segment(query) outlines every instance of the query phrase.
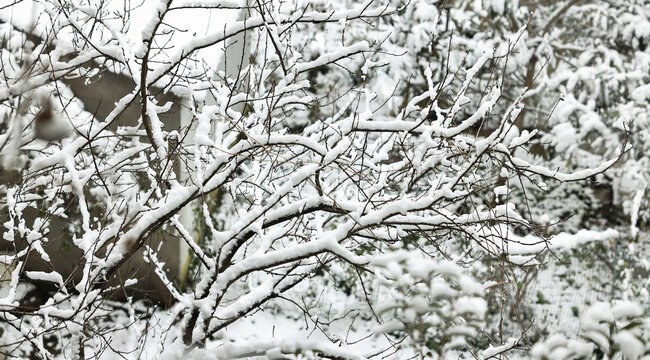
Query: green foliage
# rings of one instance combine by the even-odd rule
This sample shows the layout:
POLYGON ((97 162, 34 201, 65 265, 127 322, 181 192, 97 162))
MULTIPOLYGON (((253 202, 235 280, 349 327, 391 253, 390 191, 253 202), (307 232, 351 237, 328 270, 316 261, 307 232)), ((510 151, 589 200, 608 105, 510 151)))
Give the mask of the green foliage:
POLYGON ((550 304, 550 302, 546 299, 541 291, 537 291, 536 296, 537 296, 537 300, 536 303, 539 304, 550 304))

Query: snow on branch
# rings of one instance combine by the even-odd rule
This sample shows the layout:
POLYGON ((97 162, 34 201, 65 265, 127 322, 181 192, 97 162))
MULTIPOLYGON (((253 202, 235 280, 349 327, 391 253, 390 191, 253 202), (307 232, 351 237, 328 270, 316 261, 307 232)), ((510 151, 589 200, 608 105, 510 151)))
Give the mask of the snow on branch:
MULTIPOLYGON (((530 86, 540 71, 532 60, 543 39, 529 39, 531 27, 514 24, 504 42, 480 44, 464 33, 457 46, 465 46, 461 57, 451 39, 443 52, 437 36, 451 36, 439 26, 473 25, 474 16, 452 18, 467 11, 418 2, 182 1, 160 0, 139 9, 109 1, 98 4, 67 1, 43 1, 39 26, 27 27, 1 22, 0 61, 0 178, 3 284, 0 306, 10 337, 25 354, 87 358, 105 353, 126 358, 163 353, 181 356, 214 348, 219 358, 310 356, 351 360, 383 356, 407 343, 409 351, 437 358, 474 348, 489 315, 487 292, 472 275, 485 270, 539 264, 533 253, 617 237, 617 230, 562 232, 538 238, 539 222, 530 209, 535 198, 529 195, 531 184, 575 182, 602 175, 634 151, 624 141, 617 151, 587 156, 578 165, 551 161, 556 132, 529 120, 539 90, 530 86), (225 338, 256 315, 300 309, 300 316, 315 338, 231 343, 225 338), (211 21, 221 21, 225 10, 239 10, 239 19, 208 26, 198 35, 188 27, 200 11, 212 12, 211 21), (320 311, 329 288, 343 289, 349 299, 336 304, 349 308, 320 311), (340 336, 343 322, 350 334, 379 344, 372 354, 340 336), (222 63, 210 63, 200 56, 205 49, 222 54, 222 63), (124 350, 115 345, 124 333, 137 350, 124 350), (179 22, 176 14, 196 14, 179 22), (513 83, 524 75, 531 84, 513 83), (136 18, 139 10, 147 12, 146 19, 136 18)), ((523 338, 481 347, 485 359, 514 350, 523 343, 523 338)), ((636 190, 631 206, 635 230, 643 205, 643 190, 636 190)), ((600 129, 589 106, 559 108, 565 114, 583 110, 594 129, 600 129)), ((573 343, 549 339, 538 358, 573 343)), ((639 345, 625 332, 618 332, 615 342, 639 345)), ((505 5, 493 4, 488 11, 506 12, 505 5)), ((617 307, 615 313, 635 310, 617 307)))

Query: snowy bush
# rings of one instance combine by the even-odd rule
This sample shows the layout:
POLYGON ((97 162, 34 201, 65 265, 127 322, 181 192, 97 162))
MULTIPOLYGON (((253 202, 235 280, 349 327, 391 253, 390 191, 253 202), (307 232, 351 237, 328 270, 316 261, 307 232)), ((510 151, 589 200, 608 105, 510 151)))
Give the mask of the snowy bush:
POLYGON ((612 304, 606 303, 598 303, 591 306, 584 314, 582 324, 583 335, 581 339, 567 339, 562 335, 553 335, 546 340, 535 345, 531 351, 532 357, 537 360, 590 359, 614 359, 637 360, 650 358, 650 323, 647 318, 642 317, 644 310, 637 304, 625 301, 619 301, 612 304))
POLYGON ((398 253, 373 260, 372 264, 384 269, 378 274, 380 283, 388 289, 387 298, 375 310, 381 315, 385 315, 386 320, 377 331, 384 332, 403 332, 408 334, 411 340, 424 349, 420 352, 434 358, 441 358, 451 349, 469 347, 468 339, 476 338, 479 332, 485 325, 484 320, 488 306, 483 298, 483 287, 469 276, 456 264, 449 262, 438 263, 406 253, 398 253))

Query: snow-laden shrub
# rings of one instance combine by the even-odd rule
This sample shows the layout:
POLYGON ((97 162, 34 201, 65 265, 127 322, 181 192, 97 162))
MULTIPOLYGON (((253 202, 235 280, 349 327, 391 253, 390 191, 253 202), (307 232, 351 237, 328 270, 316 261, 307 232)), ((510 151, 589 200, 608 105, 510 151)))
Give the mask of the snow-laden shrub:
POLYGON ((618 301, 611 303, 600 302, 591 306, 585 311, 582 321, 582 333, 580 338, 573 338, 567 339, 564 335, 556 334, 537 344, 530 350, 534 360, 582 360, 601 359, 612 360, 616 359, 625 360, 631 360, 650 359, 650 320, 643 316, 643 309, 638 304, 626 301, 618 301))
POLYGON ((464 349, 470 346, 468 342, 478 336, 480 330, 484 327, 487 304, 483 297, 483 287, 457 265, 448 261, 439 262, 423 258, 418 254, 398 253, 373 260, 372 264, 378 268, 377 274, 380 283, 389 291, 375 311, 386 321, 375 331, 389 333, 402 333, 410 335, 410 341, 414 342, 434 358, 441 358, 450 350, 458 348, 464 349))

